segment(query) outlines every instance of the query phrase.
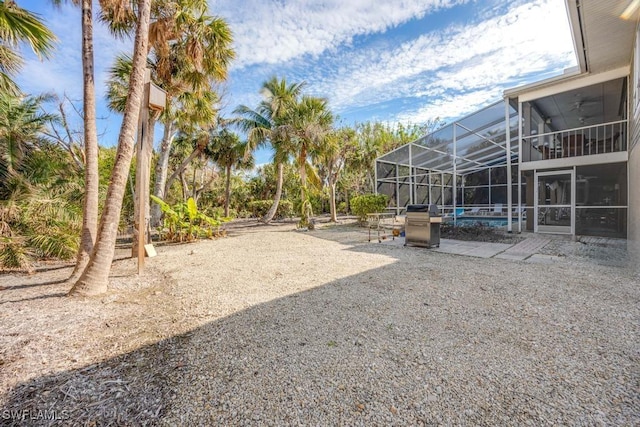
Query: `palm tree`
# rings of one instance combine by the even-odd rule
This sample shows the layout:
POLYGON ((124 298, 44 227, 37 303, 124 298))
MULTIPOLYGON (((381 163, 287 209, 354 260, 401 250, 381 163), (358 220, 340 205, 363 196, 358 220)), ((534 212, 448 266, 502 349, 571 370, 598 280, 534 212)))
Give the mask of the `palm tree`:
MULTIPOLYGON (((135 34, 132 72, 129 81, 123 120, 118 142, 117 154, 108 189, 105 205, 99 227, 96 243, 89 262, 82 274, 71 290, 69 294, 92 295, 99 294, 106 291, 111 263, 115 249, 115 242, 126 183, 133 153, 133 145, 144 83, 144 74, 147 56, 149 51, 151 0, 139 0, 135 3, 125 0, 100 0, 102 11, 102 18, 115 34, 126 35, 135 27, 135 34)), ((156 11, 159 5, 175 5, 175 1, 154 3, 156 11)), ((199 43, 187 43, 186 47, 198 51, 199 43)), ((192 4, 205 4, 204 0, 193 0, 192 4)), ((159 17, 154 21, 170 20, 166 17, 159 17)), ((165 34, 167 43, 172 38, 170 34, 165 34)))
POLYGON ((48 57, 52 50, 53 44, 56 39, 54 35, 37 16, 17 6, 14 0, 2 0, 0 4, 0 92, 14 94, 21 92, 11 77, 21 69, 23 61, 20 55, 16 50, 20 42, 26 42, 39 57, 48 57))
POLYGON ((336 197, 336 186, 342 172, 353 157, 356 152, 357 146, 356 135, 354 130, 350 128, 344 128, 332 132, 325 138, 324 143, 318 152, 317 159, 324 173, 330 192, 330 206, 331 222, 337 222, 336 197))
POLYGON ((212 138, 209 146, 206 151, 207 156, 225 170, 225 191, 224 216, 229 217, 230 192, 231 174, 233 168, 248 168, 253 167, 253 156, 246 156, 247 150, 247 142, 242 142, 237 135, 224 128, 220 131, 215 133, 212 138))
POLYGON ((255 110, 243 105, 238 106, 233 112, 241 116, 236 122, 241 129, 248 134, 247 149, 252 151, 261 146, 270 144, 274 151, 273 161, 277 167, 276 191, 273 203, 266 215, 260 220, 268 224, 275 215, 281 198, 284 176, 284 165, 289 159, 291 153, 290 139, 291 135, 288 121, 291 115, 291 110, 297 102, 305 83, 296 83, 288 84, 284 78, 280 80, 274 77, 263 83, 262 92, 263 100, 255 110))
MULTIPOLYGON (((81 236, 76 265, 69 279, 69 283, 74 283, 88 264, 97 233, 98 221, 99 197, 98 150, 98 143, 96 117, 96 104, 94 70, 93 25, 93 13, 92 0, 71 0, 73 4, 81 7, 82 51, 83 85, 84 156, 84 172, 85 184, 83 208, 83 222, 81 236)), ((56 5, 61 4, 63 0, 51 0, 56 5)))
POLYGON ((301 215, 300 226, 308 226, 311 207, 306 194, 308 182, 307 171, 315 172, 309 162, 309 156, 319 152, 326 136, 331 128, 333 121, 333 115, 329 110, 327 101, 321 98, 308 96, 303 96, 301 100, 289 113, 291 131, 294 137, 289 139, 292 143, 291 150, 295 153, 296 163, 298 167, 301 184, 301 215))
MULTIPOLYGON (((235 54, 231 47, 232 39, 231 32, 224 19, 207 15, 207 2, 203 0, 155 1, 152 12, 154 20, 150 26, 150 44, 153 49, 153 56, 150 60, 149 67, 152 71, 152 79, 167 92, 167 105, 161 117, 164 127, 155 174, 154 195, 163 200, 170 183, 168 179, 169 159, 174 138, 180 130, 190 131, 189 127, 204 127, 215 120, 217 112, 212 106, 220 100, 212 88, 216 83, 226 79, 228 66, 235 54)), ((118 58, 112 69, 112 75, 109 93, 110 104, 117 111, 121 110, 128 83, 128 75, 127 70, 130 66, 125 58, 118 58)), ((158 204, 152 204, 151 209, 151 222, 154 226, 159 223, 161 212, 158 204)), ((178 171, 174 178, 182 172, 178 171)))
MULTIPOLYGON (((151 5, 151 0, 138 0, 137 7, 137 22, 134 43, 133 64, 124 116, 118 140, 116 159, 110 180, 103 212, 98 230, 96 241, 89 262, 69 293, 75 295, 92 295, 104 293, 107 289, 108 277, 115 250, 118 225, 133 152, 133 148, 143 91, 144 77, 148 47, 148 41, 151 5)), ((102 9, 106 16, 125 18, 130 17, 130 2, 123 0, 101 0, 102 9)), ((117 27, 118 22, 115 18, 112 23, 117 27)))
MULTIPOLYGON (((152 26, 150 38, 156 53, 156 68, 159 84, 167 90, 169 104, 164 116, 165 129, 160 148, 160 157, 156 167, 154 193, 155 197, 164 198, 168 180, 168 163, 172 142, 177 130, 186 123, 201 126, 214 121, 217 111, 212 107, 218 100, 217 94, 210 88, 227 77, 227 72, 230 61, 235 57, 235 53, 231 47, 232 37, 229 27, 223 19, 207 15, 208 3, 203 0, 182 0, 177 3, 178 12, 176 12, 176 2, 159 2, 165 5, 165 11, 161 7, 158 15, 172 17, 157 20, 152 26)), ((160 218, 160 207, 155 203, 152 207, 152 223, 158 223, 160 218)))
POLYGON ((0 189, 0 268, 6 268, 31 270, 31 257, 54 257, 60 259, 69 259, 77 253, 78 242, 77 236, 80 232, 82 220, 81 201, 82 183, 68 159, 66 152, 55 145, 34 135, 35 139, 34 146, 27 153, 13 175, 2 182, 0 189))
POLYGON ((55 120, 56 116, 49 114, 42 114, 40 105, 49 98, 45 97, 33 97, 21 98, 5 92, 0 94, 0 177, 4 181, 16 173, 24 159, 28 156, 30 151, 36 149, 43 138, 41 134, 51 120, 55 120))
POLYGON ((44 97, 17 97, 7 93, 0 93, 0 268, 10 268, 29 269, 31 255, 68 259, 77 249, 77 236, 79 232, 80 206, 78 194, 81 194, 82 186, 65 152, 43 136, 48 124, 58 119, 54 115, 43 113, 41 103, 48 99, 44 97))
MULTIPOLYGON (((155 173, 154 196, 164 199, 168 182, 169 159, 174 138, 184 126, 203 126, 214 121, 217 111, 210 107, 218 101, 218 96, 212 88, 216 83, 226 79, 228 66, 235 54, 231 47, 232 35, 227 23, 221 18, 207 15, 208 5, 206 0, 156 0, 152 12, 154 21, 150 24, 149 41, 154 54, 148 66, 152 71, 154 81, 167 92, 167 105, 160 120, 165 124, 155 173)), ((120 100, 128 83, 125 74, 116 91, 109 94, 120 100)), ((151 208, 151 223, 158 225, 161 213, 159 205, 153 204, 151 208)), ((120 29, 125 32, 128 28, 126 21, 120 29)), ((115 70, 124 64, 116 62, 115 70)))
POLYGON ((205 128, 197 127, 190 127, 189 131, 180 132, 177 138, 179 138, 182 146, 191 144, 192 148, 190 154, 177 166, 172 174, 167 178, 164 193, 167 194, 171 186, 176 178, 182 175, 189 165, 196 159, 202 158, 210 142, 210 130, 205 128))

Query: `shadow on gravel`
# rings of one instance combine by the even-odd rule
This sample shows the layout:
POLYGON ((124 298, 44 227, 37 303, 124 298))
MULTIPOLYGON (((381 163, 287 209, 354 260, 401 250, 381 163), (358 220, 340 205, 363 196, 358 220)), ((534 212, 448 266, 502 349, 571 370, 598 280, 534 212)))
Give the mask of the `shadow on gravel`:
MULTIPOLYGON (((0 408, 0 425, 235 425, 239 424, 386 425, 508 425, 527 424, 632 425, 640 423, 640 367, 637 350, 639 310, 637 285, 630 280, 583 276, 581 272, 558 274, 561 269, 502 262, 488 269, 484 260, 457 257, 454 268, 442 268, 442 256, 416 263, 409 258, 384 267, 330 282, 320 287, 256 305, 183 334, 89 366, 34 379, 11 389, 0 408), (398 268, 411 274, 398 281, 398 268)), ((354 249, 371 251, 371 244, 354 249)))
POLYGON ((54 280, 42 282, 26 284, 22 285, 13 285, 6 288, 8 289, 16 290, 19 289, 24 289, 43 286, 54 285, 65 283, 68 279, 60 279, 58 280, 54 280))
POLYGON ((29 298, 18 299, 14 300, 10 300, 0 301, 0 305, 24 301, 36 300, 52 298, 59 298, 64 297, 68 294, 57 292, 59 293, 55 293, 38 296, 29 298))

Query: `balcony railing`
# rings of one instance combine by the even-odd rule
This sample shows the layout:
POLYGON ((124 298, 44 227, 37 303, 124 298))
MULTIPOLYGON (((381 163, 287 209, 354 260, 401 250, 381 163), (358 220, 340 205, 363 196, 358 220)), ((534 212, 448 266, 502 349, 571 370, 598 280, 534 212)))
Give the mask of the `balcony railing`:
POLYGON ((529 161, 564 158, 627 151, 627 120, 602 124, 527 136, 523 136, 523 149, 524 153, 523 160, 529 161))

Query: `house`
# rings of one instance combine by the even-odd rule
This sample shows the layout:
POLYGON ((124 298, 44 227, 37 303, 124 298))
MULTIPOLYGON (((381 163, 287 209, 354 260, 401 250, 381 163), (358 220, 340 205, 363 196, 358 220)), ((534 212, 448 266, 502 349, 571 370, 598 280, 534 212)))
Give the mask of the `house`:
POLYGON ((440 206, 443 214, 459 212, 461 207, 470 215, 491 216, 497 204, 505 207, 504 216, 509 230, 627 238, 632 245, 640 241, 640 63, 640 33, 638 22, 637 0, 565 0, 579 65, 560 76, 505 91, 504 99, 380 157, 376 162, 376 191, 390 196, 390 209, 400 215, 408 203, 434 203, 440 206))

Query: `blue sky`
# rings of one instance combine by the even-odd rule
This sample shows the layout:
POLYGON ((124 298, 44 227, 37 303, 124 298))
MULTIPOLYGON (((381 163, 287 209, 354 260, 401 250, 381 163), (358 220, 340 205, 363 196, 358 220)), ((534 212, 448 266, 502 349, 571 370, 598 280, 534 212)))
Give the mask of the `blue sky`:
MULTIPOLYGON (((260 100, 259 91, 262 83, 272 76, 285 77, 291 82, 306 81, 307 93, 328 98, 333 111, 347 124, 366 121, 421 123, 437 117, 447 121, 463 116, 499 99, 505 89, 557 75, 577 64, 563 0, 324 0, 209 0, 212 13, 227 19, 234 36, 234 47, 238 56, 231 66, 229 79, 223 86, 223 114, 228 115, 239 103, 254 107, 260 100)), ((27 93, 55 92, 80 101, 82 94, 79 10, 71 6, 53 9, 46 0, 18 0, 19 6, 40 14, 59 39, 53 58, 43 62, 24 51, 27 61, 17 81, 27 93)), ((114 40, 100 23, 96 23, 95 34, 96 65, 100 143, 109 146, 116 143, 121 117, 106 110, 104 98, 106 73, 116 53, 131 50, 131 42, 114 40)), ((269 162, 269 151, 257 153, 257 163, 269 162)))

